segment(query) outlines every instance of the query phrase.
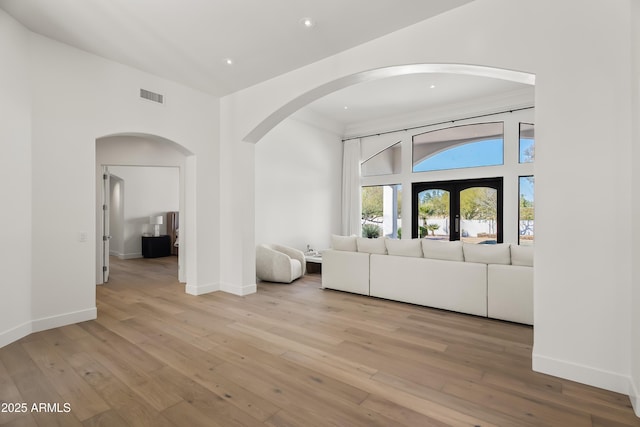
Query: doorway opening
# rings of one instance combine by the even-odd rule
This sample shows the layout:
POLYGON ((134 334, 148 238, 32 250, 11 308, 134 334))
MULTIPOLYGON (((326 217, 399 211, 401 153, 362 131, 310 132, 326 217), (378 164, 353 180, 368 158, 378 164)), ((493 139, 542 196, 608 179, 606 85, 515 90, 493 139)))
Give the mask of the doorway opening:
POLYGON ((170 240, 169 249, 177 260, 177 279, 182 283, 186 283, 185 292, 189 287, 189 270, 195 271, 195 246, 188 243, 194 241, 195 225, 189 215, 196 211, 194 198, 187 198, 186 193, 192 191, 193 182, 185 178, 194 173, 195 158, 192 153, 173 141, 147 134, 117 134, 96 139, 96 284, 103 284, 109 277, 110 256, 125 260, 142 258, 142 239, 144 234, 154 238, 156 227, 159 235, 165 236, 175 232, 176 236, 170 240), (110 211, 116 211, 118 217, 111 218, 110 211), (172 223, 167 214, 175 212, 172 223), (161 203, 168 198, 170 203, 161 203))
POLYGON ((412 193, 413 197, 412 236, 416 238, 424 238, 436 240, 461 240, 467 243, 494 244, 503 242, 503 228, 502 224, 503 208, 503 177, 414 183, 412 193))
POLYGON ((177 257, 179 253, 180 239, 179 217, 180 207, 180 171, 178 167, 115 165, 103 165, 103 267, 103 284, 109 281, 111 259, 127 260, 141 258, 177 257))

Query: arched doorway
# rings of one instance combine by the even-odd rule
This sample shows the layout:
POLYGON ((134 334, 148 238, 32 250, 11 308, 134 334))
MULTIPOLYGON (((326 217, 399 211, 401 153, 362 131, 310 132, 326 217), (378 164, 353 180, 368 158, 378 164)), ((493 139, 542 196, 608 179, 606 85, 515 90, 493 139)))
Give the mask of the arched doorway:
POLYGON ((310 103, 336 91, 358 84, 393 77, 414 74, 443 73, 479 76, 509 81, 531 85, 535 85, 535 75, 530 73, 483 66, 463 64, 410 64, 385 67, 364 71, 339 78, 323 84, 304 93, 278 108, 256 126, 243 138, 243 142, 257 143, 267 133, 283 120, 310 103))
MULTIPOLYGON (((104 209, 108 206, 104 183, 105 171, 109 166, 115 166, 137 168, 177 169, 178 183, 179 213, 179 223, 177 227, 185 238, 190 233, 189 214, 195 208, 185 196, 187 192, 187 182, 185 178, 191 171, 193 154, 182 146, 168 139, 154 135, 135 133, 119 133, 105 136, 96 139, 96 284, 104 283, 104 270, 108 268, 109 253, 105 253, 105 221, 104 209)), ((190 250, 188 245, 182 244, 178 254, 178 281, 189 283, 188 259, 195 257, 195 249, 190 250)), ((145 231, 138 225, 140 236, 145 231)), ((146 222, 145 217, 140 220, 146 222)), ((182 238, 182 242, 188 239, 182 238)))

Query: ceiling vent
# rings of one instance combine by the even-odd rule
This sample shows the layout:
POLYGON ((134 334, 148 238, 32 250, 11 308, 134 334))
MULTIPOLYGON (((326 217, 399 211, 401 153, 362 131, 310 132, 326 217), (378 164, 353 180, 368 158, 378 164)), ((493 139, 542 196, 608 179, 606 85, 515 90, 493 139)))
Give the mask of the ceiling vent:
POLYGON ((144 89, 140 89, 140 97, 147 100, 161 104, 164 104, 164 96, 161 94, 155 93, 144 89))

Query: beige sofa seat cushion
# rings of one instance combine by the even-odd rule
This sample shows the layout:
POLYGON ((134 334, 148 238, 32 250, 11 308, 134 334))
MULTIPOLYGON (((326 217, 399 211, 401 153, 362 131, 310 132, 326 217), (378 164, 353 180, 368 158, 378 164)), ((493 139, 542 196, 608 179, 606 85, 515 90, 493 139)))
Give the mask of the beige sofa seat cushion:
POLYGON ((335 250, 343 251, 356 252, 357 250, 356 236, 349 236, 331 235, 331 248, 335 250))
POLYGON ((487 316, 487 265, 474 263, 454 262, 430 259, 381 255, 371 255, 370 295, 383 298, 482 316, 487 316))
POLYGON ((488 317, 532 325, 533 323, 533 267, 498 265, 488 265, 488 317))
POLYGON ((322 287, 365 295, 369 295, 370 254, 366 253, 331 250, 327 250, 323 252, 322 277, 322 287))
POLYGON ((463 243, 464 260, 468 262, 490 264, 498 264, 507 265, 511 264, 511 259, 510 244, 483 244, 463 243))
POLYGON ((526 266, 533 267, 534 263, 534 246, 511 245, 511 264, 517 266, 526 266))
POLYGON ((386 238, 369 238, 359 237, 356 239, 357 245, 357 251, 360 252, 372 254, 380 254, 382 255, 387 254, 387 251, 385 243, 386 238))
POLYGON ((401 256, 408 257, 416 257, 421 258, 423 255, 421 243, 420 239, 386 239, 385 242, 386 248, 389 255, 401 256))
POLYGON ((458 241, 442 241, 438 240, 422 239, 422 249, 424 258, 451 261, 464 261, 462 242, 458 241))

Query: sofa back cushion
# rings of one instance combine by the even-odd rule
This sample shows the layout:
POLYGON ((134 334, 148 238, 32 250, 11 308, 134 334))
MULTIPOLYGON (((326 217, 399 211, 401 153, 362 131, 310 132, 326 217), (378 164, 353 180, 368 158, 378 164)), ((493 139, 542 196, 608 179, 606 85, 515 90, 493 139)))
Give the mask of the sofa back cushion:
POLYGON ((528 266, 533 267, 534 257, 534 251, 533 246, 512 245, 511 248, 511 261, 512 265, 524 266, 528 266))
POLYGON ((416 257, 421 258, 423 255, 420 239, 386 239, 385 242, 386 248, 389 255, 401 256, 410 257, 416 257))
POLYGON ((356 236, 349 236, 331 235, 331 245, 332 249, 341 251, 345 251, 356 252, 357 250, 356 236))
POLYGON ((462 246, 462 242, 458 241, 442 241, 426 239, 421 239, 423 254, 424 258, 428 258, 451 261, 464 261, 464 258, 462 246))
POLYGON ((492 264, 502 264, 507 265, 511 264, 511 259, 510 244, 481 244, 463 243, 464 261, 469 262, 492 264))
POLYGON ((383 255, 387 254, 387 251, 385 243, 386 238, 367 238, 359 237, 356 239, 357 245, 357 251, 366 253, 383 255))

